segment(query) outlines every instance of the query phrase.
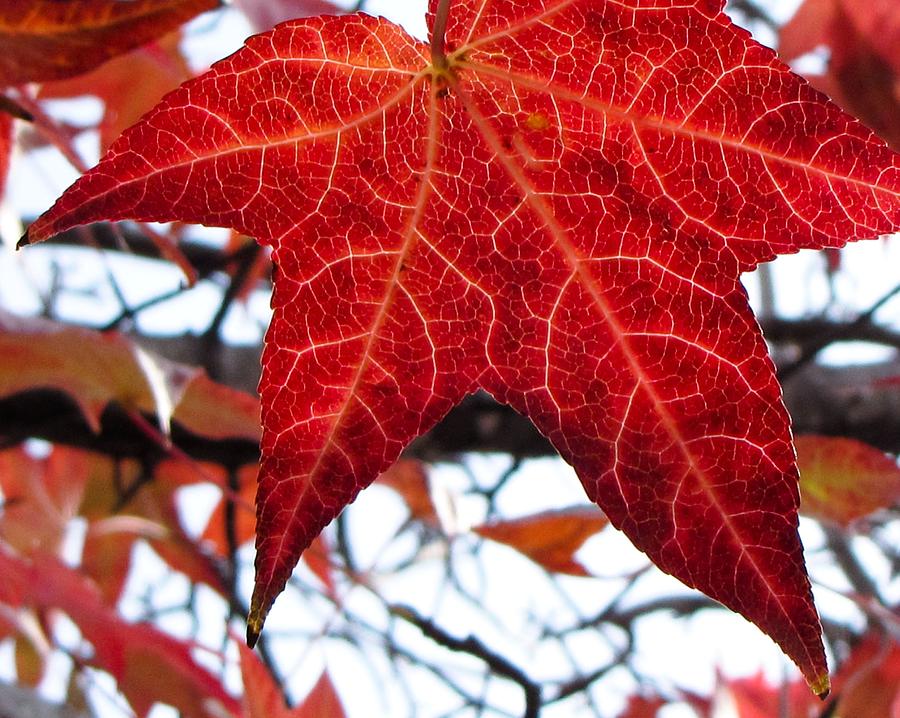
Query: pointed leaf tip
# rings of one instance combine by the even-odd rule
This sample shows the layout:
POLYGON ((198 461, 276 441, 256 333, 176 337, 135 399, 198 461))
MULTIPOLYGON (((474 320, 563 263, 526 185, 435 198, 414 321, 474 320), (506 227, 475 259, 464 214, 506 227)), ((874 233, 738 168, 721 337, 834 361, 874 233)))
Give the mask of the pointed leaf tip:
POLYGON ((257 643, 260 633, 260 628, 251 623, 248 623, 246 635, 246 641, 248 648, 253 649, 257 643))
POLYGON ((830 696, 831 688, 830 679, 828 673, 824 673, 809 685, 811 689, 823 702, 830 696))
POLYGON ((31 244, 31 240, 29 236, 29 232, 27 231, 21 236, 16 245, 16 250, 19 250, 28 245, 31 244))
POLYGON ((252 649, 256 644, 263 629, 267 617, 273 601, 273 599, 262 595, 259 584, 256 585, 251 597, 250 608, 247 621, 247 644, 252 649))

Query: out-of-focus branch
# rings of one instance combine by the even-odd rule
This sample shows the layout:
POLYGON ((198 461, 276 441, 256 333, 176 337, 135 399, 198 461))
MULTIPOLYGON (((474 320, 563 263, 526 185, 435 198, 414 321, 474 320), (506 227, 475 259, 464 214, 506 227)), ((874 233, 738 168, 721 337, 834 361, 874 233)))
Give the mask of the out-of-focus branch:
POLYGON ((14 685, 0 683, 0 718, 91 718, 87 714, 73 709, 67 706, 48 702, 33 691, 14 685))
POLYGON ((520 686, 524 693, 526 707, 522 718, 535 718, 539 715, 542 704, 541 687, 507 659, 493 651, 476 637, 472 636, 463 639, 453 636, 432 621, 420 615, 412 608, 405 606, 396 606, 391 609, 392 614, 403 619, 415 626, 426 636, 438 644, 450 650, 468 654, 482 661, 494 674, 508 679, 520 686))
POLYGON ((770 14, 757 3, 752 0, 730 0, 727 9, 738 11, 749 21, 761 22, 773 30, 777 30, 779 25, 770 14))
MULTIPOLYGON (((852 322, 838 322, 821 318, 798 320, 764 318, 762 324, 767 340, 787 362, 793 357, 793 372, 785 383, 786 402, 793 419, 795 433, 815 433, 856 438, 891 452, 900 453, 900 386, 885 380, 900 376, 900 359, 873 366, 825 367, 805 358, 838 341, 864 341, 900 350, 900 333, 874 323, 869 312, 852 322)), ((528 421, 481 393, 467 399, 431 432, 414 443, 409 454, 437 461, 467 452, 504 452, 523 457, 554 454, 553 449, 528 421)), ((114 411, 110 413, 102 436, 92 435, 64 396, 30 392, 23 396, 0 401, 0 442, 32 435, 86 447, 126 456, 145 455, 148 450, 114 411)), ((209 336, 182 335, 163 337, 135 336, 141 345, 175 361, 197 366, 214 366, 217 381, 253 393, 259 377, 260 346, 216 345, 214 361, 210 356, 209 336)), ((200 276, 207 276, 255 253, 255 247, 248 245, 241 256, 186 238, 179 247, 200 276)), ((202 438, 182 436, 186 453, 195 457, 229 462, 257 457, 255 447, 232 443, 204 442, 202 438)), ((57 236, 52 243, 84 246, 84 230, 98 247, 122 252, 121 238, 103 223, 57 236)), ((138 256, 159 258, 159 248, 138 230, 124 223, 119 229, 126 239, 126 250, 138 256)), ((242 280, 232 283, 233 288, 240 288, 242 280)))
MULTIPOLYGON (((860 336, 865 336, 867 330, 878 330, 878 327, 873 325, 872 318, 878 311, 897 296, 900 292, 900 284, 898 284, 862 314, 850 322, 842 323, 835 323, 819 332, 800 344, 800 355, 796 360, 779 368, 779 378, 783 382, 812 362, 820 351, 836 342, 851 340, 860 340, 860 336)), ((878 342, 898 347, 896 343, 892 345, 886 337, 883 341, 878 342)), ((880 330, 883 336, 889 334, 886 330, 880 330)))
MULTIPOLYGON (((794 376, 785 388, 786 403, 793 417, 794 433, 813 433, 854 438, 893 453, 900 453, 900 383, 900 359, 868 366, 829 367, 813 364, 794 376)), ((63 393, 38 388, 0 400, 0 445, 9 445, 34 436, 115 456, 151 459, 162 451, 141 432, 121 409, 111 405, 102 417, 102 432, 94 434, 73 402, 63 393)), ((468 397, 433 430, 412 443, 406 454, 432 461, 448 460, 467 452, 501 452, 523 457, 554 455, 554 449, 528 420, 482 393, 468 397)), ((173 427, 173 444, 193 459, 234 466, 258 460, 258 448, 254 442, 242 440, 212 440, 187 433, 176 423, 173 427)), ((230 385, 249 390, 257 384, 259 347, 225 347, 221 348, 220 378, 230 385)), ((141 342, 159 353, 179 361, 197 363, 191 353, 202 348, 198 337, 171 338, 141 342)))
MULTIPOLYGON (((151 463, 166 456, 170 453, 137 425, 126 410, 111 404, 101 416, 101 430, 95 433, 87 423, 76 405, 64 394, 55 390, 35 389, 0 400, 0 447, 18 444, 27 438, 40 438, 120 458, 131 457, 151 463)), ((193 435, 174 423, 172 430, 172 444, 182 453, 197 461, 211 461, 227 467, 237 466, 258 461, 258 447, 254 442, 246 440, 214 440, 193 435)))
MULTIPOLYGON (((133 224, 123 223, 116 225, 116 230, 111 223, 98 223, 83 227, 78 227, 64 232, 44 242, 35 245, 28 251, 35 251, 42 247, 61 246, 79 248, 88 251, 97 249, 150 259, 162 259, 158 244, 147 237, 145 233, 133 224)), ((229 253, 209 244, 186 238, 179 243, 180 251, 199 276, 206 276, 214 271, 223 269, 233 258, 229 253)))
POLYGON ((853 550, 851 543, 851 537, 841 530, 832 526, 824 525, 828 546, 838 565, 850 583, 854 592, 859 595, 870 596, 877 601, 881 601, 881 594, 878 587, 866 570, 853 550))

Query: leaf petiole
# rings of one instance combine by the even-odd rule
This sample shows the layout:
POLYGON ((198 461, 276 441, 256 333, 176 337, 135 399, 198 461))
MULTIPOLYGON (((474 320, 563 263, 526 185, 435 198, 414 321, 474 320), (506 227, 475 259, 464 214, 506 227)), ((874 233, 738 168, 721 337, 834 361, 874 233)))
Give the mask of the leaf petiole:
POLYGON ((450 0, 439 0, 438 6, 436 11, 432 34, 432 40, 431 45, 433 66, 439 70, 446 70, 448 67, 448 61, 445 52, 444 38, 446 30, 449 13, 450 0))

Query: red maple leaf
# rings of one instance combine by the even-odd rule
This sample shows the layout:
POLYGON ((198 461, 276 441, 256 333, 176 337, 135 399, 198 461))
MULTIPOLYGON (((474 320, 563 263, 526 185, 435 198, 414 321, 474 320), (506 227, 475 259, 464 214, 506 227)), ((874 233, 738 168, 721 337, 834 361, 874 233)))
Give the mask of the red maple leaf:
POLYGON ((304 548, 341 509, 464 396, 480 387, 529 416, 579 474, 589 496, 663 569, 748 617, 778 642, 820 694, 828 690, 827 670, 797 531, 797 471, 779 386, 738 275, 777 254, 871 237, 900 227, 900 158, 731 23, 716 0, 431 0, 432 48, 385 20, 356 15, 293 21, 248 41, 248 46, 172 94, 114 144, 107 156, 33 225, 23 244, 98 219, 178 220, 230 227, 271 246, 277 272, 261 382, 264 427, 258 505, 257 578, 248 630, 251 642, 304 548))

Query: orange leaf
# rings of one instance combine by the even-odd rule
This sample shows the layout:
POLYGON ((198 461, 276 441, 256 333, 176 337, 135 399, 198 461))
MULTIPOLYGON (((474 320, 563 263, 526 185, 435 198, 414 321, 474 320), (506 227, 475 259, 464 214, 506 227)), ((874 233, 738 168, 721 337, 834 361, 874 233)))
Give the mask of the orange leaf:
POLYGON ((327 595, 337 602, 337 595, 330 557, 331 553, 331 548, 325 534, 321 532, 304 552, 301 560, 305 562, 310 571, 317 577, 324 587, 327 595))
POLYGON ((885 636, 873 634, 859 644, 841 668, 835 680, 838 705, 834 715, 849 718, 900 718, 900 647, 885 636))
POLYGON ((796 437, 796 443, 801 479, 801 512, 814 518, 847 526, 854 521, 875 511, 893 505, 900 497, 900 470, 895 459, 875 448, 852 439, 808 435, 796 437))
POLYGON ((822 45, 827 45, 833 50, 829 62, 844 65, 851 54, 861 46, 867 47, 882 57, 894 71, 900 72, 900 8, 895 0, 868 0, 864 3, 854 0, 806 0, 791 19, 781 29, 779 39, 779 52, 786 60, 792 60, 810 52, 822 45))
POLYGON ((114 401, 127 408, 157 414, 161 425, 167 425, 174 407, 180 400, 185 387, 200 372, 151 355, 122 335, 74 328, 37 318, 20 318, 0 311, 0 397, 35 388, 53 388, 68 393, 79 406, 92 428, 99 430, 100 416, 108 403, 114 401))
POLYGON ((641 696, 632 696, 629 700, 624 712, 619 715, 618 718, 656 718, 660 709, 666 705, 666 702, 660 698, 648 698, 641 696))
POLYGON ((847 110, 860 116, 883 138, 896 149, 900 148, 900 74, 889 67, 883 57, 864 44, 857 44, 841 64, 832 62, 826 75, 820 78, 809 78, 814 84, 847 110))
POLYGON ((825 44, 831 53, 825 75, 809 77, 810 81, 846 109, 860 117, 896 148, 900 148, 900 5, 894 0, 869 0, 863 4, 856 0, 806 0, 789 23, 782 28, 780 35, 780 50, 786 59, 794 59, 825 44))
POLYGON ((138 538, 144 540, 171 569, 183 573, 193 582, 206 584, 218 592, 224 591, 221 577, 204 545, 188 536, 183 527, 176 499, 177 490, 188 484, 210 481, 219 485, 224 484, 223 469, 209 465, 169 459, 159 462, 149 473, 135 461, 120 462, 117 468, 111 461, 97 462, 97 468, 86 490, 80 513, 91 521, 85 540, 82 559, 83 571, 97 580, 99 588, 109 602, 114 603, 120 593, 130 566, 131 547, 138 538), (117 510, 117 515, 109 516, 113 509, 117 510))
POLYGON ((869 45, 895 72, 900 73, 900 5, 894 0, 868 0, 864 3, 857 0, 839 0, 842 10, 852 23, 854 28, 865 44, 869 45))
POLYGON ((780 29, 778 48, 779 53, 787 62, 813 51, 822 44, 830 44, 835 23, 840 11, 838 0, 807 0, 799 8, 792 18, 780 29))
POLYGON ((341 702, 334 686, 327 672, 324 672, 301 705, 290 712, 290 718, 339 718, 345 715, 341 702))
POLYGON ((84 574, 93 579, 102 595, 103 601, 109 605, 116 605, 122 594, 129 572, 132 553, 135 541, 134 537, 110 530, 105 520, 89 525, 82 550, 81 569, 84 574))
POLYGON ((158 41, 114 58, 100 67, 80 76, 46 83, 40 90, 40 98, 61 98, 91 95, 98 97, 104 104, 104 114, 99 126, 101 151, 105 151, 118 135, 150 109, 168 92, 190 77, 191 72, 180 50, 181 33, 177 31, 168 34, 158 41), (135 78, 140 78, 140 82, 135 83, 135 78))
POLYGON ((140 490, 129 505, 125 507, 148 521, 122 525, 126 532, 146 540, 153 549, 171 568, 184 574, 194 582, 203 583, 223 594, 226 589, 210 555, 195 541, 187 535, 182 526, 174 492, 180 485, 168 475, 179 466, 185 463, 168 460, 157 465, 153 481, 140 490))
POLYGON ((0 0, 0 73, 0 85, 12 85, 66 78, 89 70, 116 56, 140 46, 175 29, 195 16, 220 5, 220 0, 134 0, 128 3, 117 0, 81 0, 77 2, 59 2, 55 0, 0 0))
MULTIPOLYGON (((256 534, 255 498, 257 485, 258 464, 242 466, 237 472, 237 487, 234 506, 234 535, 235 547, 239 547, 253 539, 256 534)), ((323 534, 319 535, 305 551, 302 558, 314 575, 321 581, 329 596, 336 599, 336 591, 329 558, 331 550, 323 534)), ((211 514, 201 540, 217 556, 224 558, 228 557, 230 552, 226 521, 226 500, 223 496, 211 514)))
MULTIPOLYGON (((772 686, 761 673, 752 677, 726 681, 720 679, 720 685, 715 706, 730 705, 734 712, 726 715, 736 715, 736 718, 772 718, 776 716, 787 718, 808 718, 819 715, 822 710, 822 702, 810 693, 806 685, 800 681, 791 681, 785 685, 772 686)), ((711 716, 715 716, 720 713, 714 709, 711 716)))
POLYGON ((544 512, 508 521, 500 521, 475 527, 474 531, 481 536, 510 546, 551 572, 582 576, 589 575, 583 565, 573 557, 586 540, 604 528, 608 522, 607 518, 594 506, 580 506, 566 509, 544 512))
MULTIPOLYGON (((125 492, 131 491, 136 482, 141 480, 142 470, 140 463, 135 460, 124 460, 116 461, 103 455, 85 452, 86 456, 90 457, 89 471, 78 514, 89 521, 103 519, 121 507, 125 492)), ((54 451, 61 447, 55 446, 54 451)))
POLYGON ((0 488, 3 494, 4 505, 0 518, 0 537, 8 544, 25 553, 38 549, 52 553, 59 551, 69 519, 76 515, 88 476, 90 459, 88 453, 57 446, 46 459, 34 458, 22 446, 0 452, 0 488))
POLYGON ((198 373, 186 388, 180 402, 176 407, 173 418, 185 428, 196 434, 214 439, 239 438, 258 442, 261 434, 260 421, 260 408, 258 398, 215 382, 204 373, 198 373))
POLYGON ((327 672, 323 673, 302 704, 293 709, 288 708, 269 671, 253 651, 246 646, 243 641, 235 640, 239 648, 241 670, 245 690, 243 703, 244 711, 243 718, 342 718, 345 714, 339 698, 327 672))
MULTIPOLYGON (((245 272, 240 284, 240 288, 235 297, 236 301, 246 303, 251 294, 261 282, 271 278, 272 264, 270 253, 259 247, 255 252, 255 256, 250 267, 245 272)), ((247 251, 250 245, 255 245, 255 240, 248 236, 232 230, 222 250, 225 255, 234 255, 242 250, 247 251)), ((236 277, 237 272, 242 266, 242 261, 232 261, 222 269, 232 278, 236 277)))
POLYGON ((243 701, 243 718, 279 718, 287 714, 282 695, 278 689, 270 672, 258 657, 243 641, 236 639, 240 657, 240 665, 244 688, 243 701))
POLYGON ((429 481, 425 466, 421 461, 401 459, 380 475, 378 482, 382 485, 390 488, 400 495, 410 512, 410 517, 432 526, 438 526, 439 522, 436 510, 430 494, 429 481))
MULTIPOLYGON (((256 526, 255 504, 257 464, 242 466, 237 472, 237 484, 234 520, 234 539, 237 547, 246 543, 254 538, 256 526)), ((209 545, 215 554, 221 557, 228 557, 229 549, 226 525, 226 502, 223 497, 212 512, 201 539, 209 545)))
POLYGON ((67 393, 78 406, 93 429, 99 431, 102 412, 111 401, 126 408, 157 416, 163 426, 173 419, 194 434, 215 439, 238 438, 259 441, 259 401, 244 393, 216 384, 200 370, 155 356, 124 336, 113 332, 100 332, 67 326, 42 319, 17 317, 0 310, 0 398, 37 388, 51 388, 67 393))
POLYGON ((16 675, 18 683, 36 687, 44 677, 46 666, 45 656, 39 651, 32 641, 25 637, 20 636, 15 639, 15 659, 16 675))

